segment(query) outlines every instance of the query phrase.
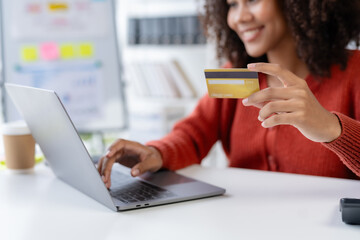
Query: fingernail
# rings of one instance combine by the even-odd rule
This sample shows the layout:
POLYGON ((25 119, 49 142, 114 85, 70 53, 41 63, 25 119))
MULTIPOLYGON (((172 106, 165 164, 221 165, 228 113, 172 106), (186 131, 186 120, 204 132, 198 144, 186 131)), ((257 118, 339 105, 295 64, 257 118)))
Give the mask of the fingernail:
POLYGON ((242 104, 245 105, 248 103, 248 98, 244 98, 242 101, 242 104))
POLYGON ((249 69, 255 69, 256 65, 257 64, 251 63, 253 64, 248 64, 247 67, 249 69))
POLYGON ((139 175, 140 172, 139 169, 133 169, 132 171, 132 175, 135 176, 139 175))
POLYGON ((258 120, 261 121, 262 121, 262 119, 259 115, 258 117, 258 120))
POLYGON ((111 152, 109 149, 105 154, 105 156, 108 156, 111 152))
POLYGON ((105 176, 103 174, 101 177, 104 182, 105 182, 105 176))

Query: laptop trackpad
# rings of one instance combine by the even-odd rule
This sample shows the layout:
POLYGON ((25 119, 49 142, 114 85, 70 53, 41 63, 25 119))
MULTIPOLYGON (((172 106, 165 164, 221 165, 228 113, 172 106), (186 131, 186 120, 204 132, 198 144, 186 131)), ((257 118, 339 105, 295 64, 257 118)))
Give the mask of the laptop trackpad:
MULTIPOLYGON (((143 180, 147 181, 157 186, 161 187, 165 187, 173 185, 181 184, 196 181, 192 179, 181 175, 177 174, 174 172, 167 170, 159 170, 158 172, 152 173, 148 172, 138 177, 139 178, 143 180)), ((131 169, 122 165, 123 164, 114 164, 113 167, 113 175, 117 171, 130 176, 131 175, 130 173, 131 169)), ((135 177, 134 180, 136 179, 135 177)))
POLYGON ((140 178, 160 187, 164 187, 172 185, 181 184, 196 181, 192 179, 178 174, 174 172, 166 170, 160 170, 160 171, 153 173, 146 173, 140 176, 140 178))

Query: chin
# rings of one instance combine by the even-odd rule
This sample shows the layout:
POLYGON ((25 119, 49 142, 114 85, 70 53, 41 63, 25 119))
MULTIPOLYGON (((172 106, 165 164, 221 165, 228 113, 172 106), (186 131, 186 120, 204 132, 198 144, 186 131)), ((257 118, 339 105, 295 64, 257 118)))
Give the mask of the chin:
POLYGON ((267 53, 258 47, 252 47, 250 48, 246 48, 247 55, 248 54, 250 57, 257 58, 262 56, 267 53))

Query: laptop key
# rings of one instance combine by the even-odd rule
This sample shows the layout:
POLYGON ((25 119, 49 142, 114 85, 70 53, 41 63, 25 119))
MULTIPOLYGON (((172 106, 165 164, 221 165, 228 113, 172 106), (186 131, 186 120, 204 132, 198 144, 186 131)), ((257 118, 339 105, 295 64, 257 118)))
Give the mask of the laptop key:
POLYGON ((116 198, 125 203, 131 203, 135 202, 153 200, 162 198, 175 196, 175 194, 167 190, 153 185, 145 182, 135 180, 131 177, 124 174, 118 172, 114 178, 113 186, 117 186, 115 188, 110 190, 111 195, 116 198))

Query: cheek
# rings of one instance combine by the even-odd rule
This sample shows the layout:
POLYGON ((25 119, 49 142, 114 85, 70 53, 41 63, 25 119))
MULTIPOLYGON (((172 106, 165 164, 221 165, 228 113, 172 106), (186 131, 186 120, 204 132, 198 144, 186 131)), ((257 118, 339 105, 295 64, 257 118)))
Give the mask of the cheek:
POLYGON ((235 30, 235 25, 233 19, 233 13, 231 13, 230 10, 227 16, 227 23, 229 27, 233 30, 235 30))
POLYGON ((268 23, 274 20, 274 16, 275 17, 273 12, 272 12, 268 10, 262 9, 257 10, 259 11, 254 11, 254 15, 257 17, 257 21, 261 23, 268 23))
MULTIPOLYGON (((286 23, 284 19, 279 18, 272 22, 271 29, 270 29, 272 33, 273 37, 273 41, 278 42, 282 41, 282 40, 287 38, 292 35, 291 34, 286 23)), ((268 34, 271 35, 271 33, 268 34)))
POLYGON ((254 8, 252 8, 252 12, 254 16, 256 16, 257 21, 261 23, 267 23, 272 22, 280 17, 281 15, 280 11, 277 6, 276 0, 266 0, 254 6, 254 8))

